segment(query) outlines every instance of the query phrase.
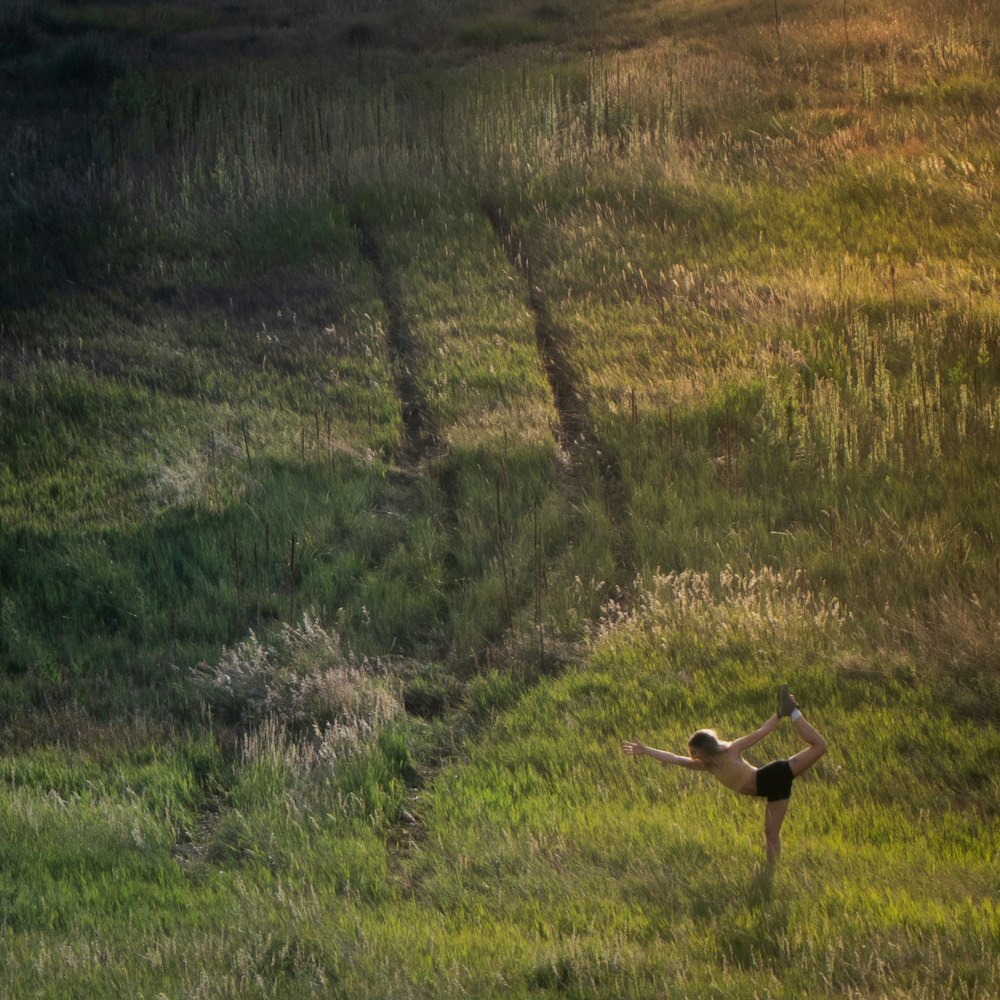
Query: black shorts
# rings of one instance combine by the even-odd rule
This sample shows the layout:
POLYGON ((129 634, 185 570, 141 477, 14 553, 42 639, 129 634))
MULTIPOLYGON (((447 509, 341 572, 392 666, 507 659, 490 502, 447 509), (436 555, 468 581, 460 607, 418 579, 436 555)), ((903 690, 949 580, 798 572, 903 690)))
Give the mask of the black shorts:
POLYGON ((776 760, 758 769, 756 775, 757 796, 764 797, 770 802, 786 800, 791 797, 793 774, 788 760, 776 760))

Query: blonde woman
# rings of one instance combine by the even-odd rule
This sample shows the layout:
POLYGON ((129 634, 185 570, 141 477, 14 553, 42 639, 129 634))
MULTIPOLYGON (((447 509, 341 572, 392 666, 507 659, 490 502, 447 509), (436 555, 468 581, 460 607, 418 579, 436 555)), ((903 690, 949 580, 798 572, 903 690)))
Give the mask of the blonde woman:
POLYGON ((780 831, 788 808, 793 780, 817 762, 827 752, 827 743, 823 736, 806 721, 787 685, 779 688, 777 713, 754 732, 730 742, 722 741, 713 730, 698 730, 688 740, 689 757, 681 756, 648 747, 637 741, 625 742, 622 747, 624 754, 631 757, 648 756, 666 765, 674 765, 694 770, 706 771, 727 787, 738 793, 766 798, 764 829, 767 860, 773 863, 779 857, 781 848, 780 831), (757 769, 742 758, 742 754, 776 729, 784 716, 789 718, 795 730, 808 747, 786 760, 777 760, 757 769))

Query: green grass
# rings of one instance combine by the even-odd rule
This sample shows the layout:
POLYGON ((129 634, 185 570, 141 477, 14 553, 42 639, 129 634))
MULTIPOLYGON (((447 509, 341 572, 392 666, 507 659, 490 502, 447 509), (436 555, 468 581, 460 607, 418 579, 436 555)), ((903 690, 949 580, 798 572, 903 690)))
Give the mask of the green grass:
POLYGON ((72 26, 82 26, 107 31, 114 31, 140 34, 145 37, 157 38, 162 36, 204 30, 215 26, 218 22, 218 13, 188 6, 171 4, 144 4, 138 7, 115 4, 70 3, 55 5, 53 16, 61 23, 72 26))
POLYGON ((455 36, 456 44, 491 50, 495 50, 517 45, 545 42, 548 36, 543 25, 531 20, 496 15, 469 19, 459 24, 455 36))
MULTIPOLYGON (((713 986, 727 996, 939 995, 959 982, 971 995, 990 996, 999 926, 992 906, 996 731, 954 717, 906 657, 864 663, 841 615, 817 613, 829 599, 768 576, 717 583, 691 575, 659 581, 638 612, 606 627, 586 665, 536 686, 499 715, 482 738, 413 799, 411 749, 434 737, 428 727, 385 730, 370 755, 328 766, 292 749, 282 733, 264 728, 233 762, 202 738, 152 752, 113 746, 91 757, 50 749, 8 766, 4 818, 5 870, 31 869, 32 895, 7 899, 5 989, 41 995, 79 995, 96 983, 114 992, 149 988, 185 991, 210 971, 215 994, 234 997, 252 981, 261 996, 306 996, 319 989, 346 996, 542 995, 554 989, 581 996, 688 996, 713 986), (709 779, 622 758, 617 743, 632 735, 679 749, 694 726, 709 721, 729 736, 751 729, 770 712, 777 679, 792 679, 812 720, 831 740, 830 754, 795 786, 781 867, 770 873, 761 865, 761 804, 736 798, 709 779), (420 817, 402 854, 385 839, 404 807, 420 817), (116 934, 124 918, 132 929, 127 943, 116 934)), ((759 760, 796 749, 787 726, 754 753, 759 760)))
MULTIPOLYGON (((996 718, 998 390, 996 32, 985 11, 899 0, 774 9, 698 4, 390 4, 359 14, 304 3, 240 11, 231 6, 35 3, 0 14, 0 151, 8 176, 0 194, 0 869, 0 996, 427 997, 472 996, 985 997, 996 995, 996 718), (632 736, 675 750, 702 724, 734 736, 762 722, 779 681, 791 682, 832 751, 795 789, 780 868, 762 869, 761 806, 688 774, 625 762, 617 747, 632 736), (426 433, 416 436, 403 416, 417 407, 426 433), (579 413, 557 410, 575 391, 579 413)), ((787 726, 761 749, 762 760, 794 749, 787 726)))

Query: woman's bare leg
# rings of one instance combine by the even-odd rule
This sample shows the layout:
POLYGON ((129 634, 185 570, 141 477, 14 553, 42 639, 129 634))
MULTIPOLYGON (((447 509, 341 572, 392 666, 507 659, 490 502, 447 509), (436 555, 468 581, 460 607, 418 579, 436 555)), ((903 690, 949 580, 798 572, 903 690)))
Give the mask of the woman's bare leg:
POLYGON ((780 855, 781 845, 780 832, 789 804, 789 799, 770 801, 766 803, 764 822, 764 830, 767 860, 769 864, 775 863, 780 855))
POLYGON ((818 761, 827 752, 827 743, 825 738, 799 714, 791 720, 798 735, 808 744, 807 748, 789 758, 789 763, 793 776, 798 776, 818 761))
MULTIPOLYGON (((827 741, 802 715, 793 696, 789 692, 786 685, 779 689, 779 700, 778 715, 789 717, 797 733, 808 746, 787 760, 793 776, 797 777, 819 760, 827 752, 827 741)), ((789 799, 775 801, 768 801, 765 809, 764 828, 767 860, 770 865, 779 859, 781 849, 780 832, 789 804, 789 799)))

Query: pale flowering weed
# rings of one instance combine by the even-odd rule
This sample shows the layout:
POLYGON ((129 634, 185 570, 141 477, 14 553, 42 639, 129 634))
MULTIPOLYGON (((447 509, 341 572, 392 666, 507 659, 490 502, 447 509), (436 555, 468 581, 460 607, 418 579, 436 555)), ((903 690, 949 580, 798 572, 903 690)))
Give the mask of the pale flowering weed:
POLYGON ((654 640, 666 650, 680 637, 700 648, 752 644, 757 647, 822 642, 841 636, 852 618, 837 598, 811 586, 803 569, 787 573, 766 566, 741 574, 728 566, 718 574, 693 570, 655 573, 650 581, 637 580, 635 601, 629 606, 613 600, 606 603, 591 639, 643 638, 654 640))
POLYGON ((246 723, 259 723, 269 719, 287 729, 312 732, 321 741, 341 746, 403 713, 401 699, 390 688, 390 678, 378 662, 360 659, 344 648, 338 633, 323 626, 316 617, 306 614, 300 625, 285 625, 274 638, 266 642, 250 629, 247 638, 232 647, 224 648, 218 663, 201 663, 192 671, 195 682, 214 706, 246 723))

